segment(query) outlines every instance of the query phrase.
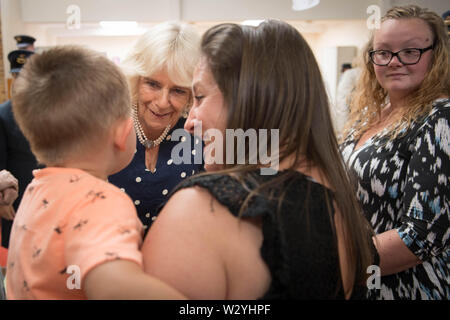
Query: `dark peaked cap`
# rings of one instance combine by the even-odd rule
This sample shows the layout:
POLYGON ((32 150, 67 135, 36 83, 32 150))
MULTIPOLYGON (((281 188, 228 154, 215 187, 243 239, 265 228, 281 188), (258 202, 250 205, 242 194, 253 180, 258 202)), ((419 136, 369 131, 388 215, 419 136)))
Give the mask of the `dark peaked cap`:
POLYGON ((13 50, 15 51, 11 51, 8 55, 8 59, 10 63, 10 72, 13 73, 19 73, 22 68, 30 55, 34 54, 34 52, 33 51, 23 50, 13 50))
POLYGON ((13 38, 16 40, 17 44, 17 46, 19 49, 24 48, 30 45, 35 44, 33 43, 37 40, 36 39, 30 36, 26 35, 17 35, 13 38))

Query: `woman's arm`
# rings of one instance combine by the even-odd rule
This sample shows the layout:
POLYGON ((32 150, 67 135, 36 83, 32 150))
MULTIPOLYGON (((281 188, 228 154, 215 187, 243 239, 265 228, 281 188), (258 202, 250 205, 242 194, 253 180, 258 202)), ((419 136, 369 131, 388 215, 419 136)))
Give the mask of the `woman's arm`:
POLYGON ((131 261, 123 260, 115 260, 101 264, 90 271, 85 277, 83 287, 85 293, 88 299, 107 300, 126 299, 135 300, 139 299, 156 300, 166 300, 185 299, 179 292, 160 280, 145 274, 139 265, 131 261))
POLYGON ((217 204, 213 202, 212 196, 206 191, 196 188, 178 190, 169 200, 150 229, 144 241, 142 248, 145 272, 162 280, 173 286, 189 299, 225 299, 227 292, 227 276, 224 262, 221 255, 220 242, 221 233, 217 229, 217 224, 222 214, 217 204))
POLYGON ((255 299, 262 296, 268 289, 270 282, 270 274, 265 263, 261 257, 260 250, 263 239, 259 218, 238 218, 231 213, 227 207, 222 205, 207 191, 199 187, 181 189, 172 196, 150 229, 142 248, 145 272, 164 281, 178 290, 189 299, 255 299))
POLYGON ((422 263, 409 249, 402 240, 396 230, 390 230, 374 236, 374 244, 380 257, 380 267, 382 276, 393 274, 403 271, 422 263))
POLYGON ((439 255, 448 246, 449 240, 449 185, 450 151, 448 140, 450 111, 448 107, 439 110, 430 116, 420 130, 410 145, 411 149, 411 158, 409 159, 403 193, 403 206, 404 214, 401 218, 401 226, 393 230, 387 231, 376 236, 375 244, 380 255, 381 275, 387 275, 406 270, 419 264, 433 256, 439 255))

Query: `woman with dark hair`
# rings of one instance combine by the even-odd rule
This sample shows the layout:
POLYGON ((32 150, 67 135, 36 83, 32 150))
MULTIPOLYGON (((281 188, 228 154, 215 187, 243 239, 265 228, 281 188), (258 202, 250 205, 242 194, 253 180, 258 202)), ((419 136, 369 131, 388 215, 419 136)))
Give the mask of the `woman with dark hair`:
POLYGON ((205 147, 205 168, 208 172, 186 180, 176 188, 148 235, 143 246, 145 271, 169 283, 190 299, 303 299, 337 299, 361 297, 365 292, 367 266, 373 264, 374 252, 369 226, 361 214, 340 155, 330 119, 327 97, 320 72, 312 52, 300 33, 287 23, 271 20, 254 27, 226 24, 215 26, 205 33, 202 40, 202 57, 194 72, 193 88, 194 103, 184 128, 192 133, 201 124, 205 147), (256 148, 228 134, 230 129, 247 133, 253 130, 275 130, 279 136, 268 136, 272 147, 269 156, 279 161, 278 171, 273 174, 260 174, 267 165, 253 153, 256 148), (217 147, 218 135, 212 142, 211 133, 221 132, 226 143, 223 149, 217 147), (227 161, 209 161, 222 153, 226 156, 227 161), (245 150, 244 164, 239 161, 239 150, 245 150), (235 146, 235 139, 242 143, 235 146))
POLYGON ((355 175, 358 183, 357 193, 365 215, 372 225, 376 234, 376 246, 380 256, 381 290, 370 290, 370 296, 382 299, 450 299, 449 246, 449 208, 450 128, 449 124, 450 110, 450 77, 449 44, 443 19, 433 12, 412 5, 390 9, 382 19, 380 29, 375 31, 365 49, 361 77, 352 100, 350 120, 341 147, 350 171, 355 175))

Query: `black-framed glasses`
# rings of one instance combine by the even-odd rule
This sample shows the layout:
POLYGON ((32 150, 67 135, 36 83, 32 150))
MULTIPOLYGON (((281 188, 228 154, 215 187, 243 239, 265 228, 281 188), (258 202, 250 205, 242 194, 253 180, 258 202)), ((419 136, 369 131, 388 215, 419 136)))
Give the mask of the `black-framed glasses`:
POLYGON ((404 65, 410 65, 417 64, 420 60, 423 53, 429 50, 433 49, 433 45, 422 49, 418 48, 408 48, 400 50, 401 51, 394 52, 387 50, 374 50, 369 52, 369 56, 372 62, 373 63, 379 66, 385 66, 390 63, 394 56, 397 56, 398 60, 404 65))

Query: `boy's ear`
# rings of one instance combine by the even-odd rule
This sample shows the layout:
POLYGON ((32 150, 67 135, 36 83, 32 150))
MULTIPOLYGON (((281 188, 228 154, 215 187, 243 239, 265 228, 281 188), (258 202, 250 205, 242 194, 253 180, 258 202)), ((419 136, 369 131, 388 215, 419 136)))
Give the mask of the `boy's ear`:
POLYGON ((125 150, 127 146, 127 139, 130 133, 131 135, 132 133, 133 125, 133 121, 131 117, 127 119, 119 121, 117 125, 116 124, 115 134, 114 145, 120 150, 125 150))

